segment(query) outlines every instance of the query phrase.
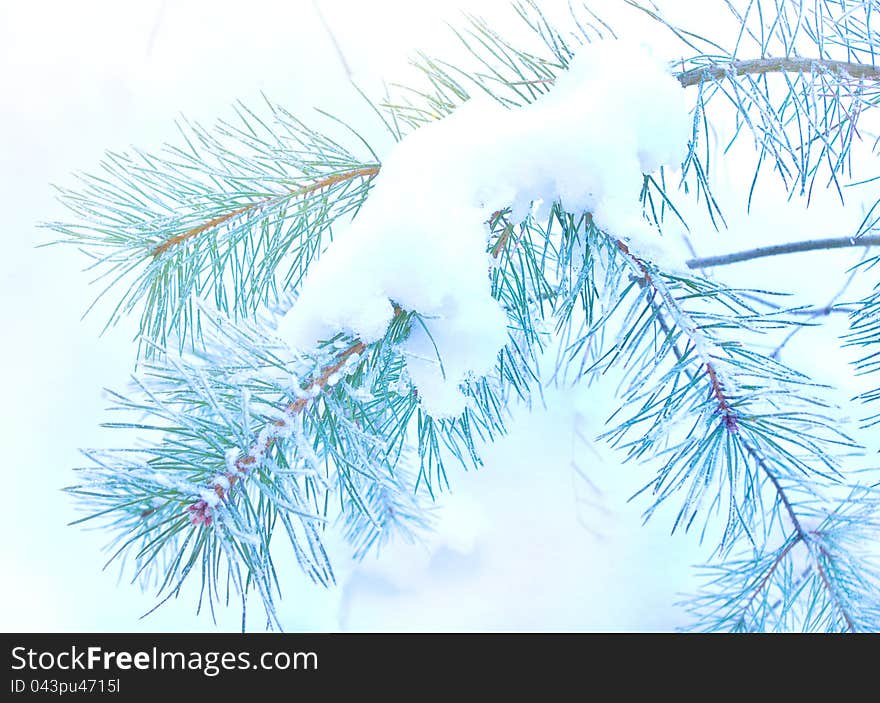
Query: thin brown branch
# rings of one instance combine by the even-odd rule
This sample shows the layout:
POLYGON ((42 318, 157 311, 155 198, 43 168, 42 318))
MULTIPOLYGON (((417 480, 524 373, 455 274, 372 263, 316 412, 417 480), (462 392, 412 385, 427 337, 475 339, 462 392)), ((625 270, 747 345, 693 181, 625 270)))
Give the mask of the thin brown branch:
MULTIPOLYGON (((275 445, 276 436, 270 435, 266 440, 251 447, 247 454, 237 459, 234 464, 235 470, 224 474, 225 481, 215 481, 210 487, 221 500, 225 499, 232 488, 258 462, 258 458, 275 445)), ((320 375, 313 379, 304 389, 307 394, 316 390, 322 390, 327 384, 331 376, 341 370, 350 357, 356 354, 362 354, 366 349, 366 345, 358 339, 337 356, 336 360, 321 371, 320 375)), ((210 506, 204 499, 200 499, 187 507, 192 524, 210 524, 212 520, 210 506)), ((277 420, 272 424, 277 427, 284 427, 290 419, 294 418, 306 408, 313 398, 309 397, 301 397, 289 403, 284 409, 285 418, 277 420)))
MULTIPOLYGON (((770 57, 757 59, 740 59, 713 63, 676 73, 675 77, 683 87, 694 87, 707 80, 720 80, 726 78, 734 78, 741 75, 763 75, 775 73, 828 73, 842 79, 849 78, 857 80, 867 80, 876 81, 880 80, 880 67, 851 62, 799 57, 770 57)), ((507 82, 510 86, 525 85, 552 84, 555 79, 551 78, 514 81, 507 82)))
POLYGON ((748 454, 767 477, 773 486, 776 493, 784 507, 788 516, 797 535, 808 544, 809 542, 809 533, 803 526, 798 517, 790 500, 775 473, 771 470, 763 456, 752 444, 741 437, 743 446, 748 454))
POLYGON ((340 183, 360 177, 365 178, 373 177, 379 173, 379 166, 370 166, 328 176, 307 185, 292 189, 285 193, 245 205, 228 213, 216 217, 180 234, 174 236, 162 242, 152 249, 152 258, 156 258, 170 249, 203 233, 227 222, 243 214, 278 202, 282 200, 304 196, 340 183))
POLYGON ((734 78, 739 75, 763 75, 773 73, 830 73, 839 78, 847 78, 876 81, 880 79, 880 68, 858 63, 810 58, 790 57, 770 57, 770 58, 739 60, 710 64, 679 73, 675 75, 683 87, 695 86, 708 79, 715 80, 726 78, 734 78))
POLYGON ((880 245, 880 234, 857 237, 848 237, 826 238, 766 246, 738 252, 707 257, 693 258, 685 262, 689 269, 699 269, 720 266, 767 257, 794 253, 855 247, 870 247, 880 245))
MULTIPOLYGON (((850 314, 855 311, 853 308, 842 305, 838 305, 837 302, 846 292, 855 279, 861 269, 857 265, 851 269, 848 278, 843 285, 834 295, 829 301, 824 308, 816 309, 810 316, 811 320, 821 316, 827 316, 836 311, 844 311, 850 314)), ((769 358, 778 359, 782 351, 798 332, 806 328, 804 326, 797 326, 792 329, 774 350, 769 358)), ((810 312, 807 310, 800 311, 792 311, 788 314, 804 314, 810 312)), ((868 255, 868 250, 866 249, 861 258, 860 263, 864 262, 868 255)))
POLYGON ((155 247, 152 251, 153 258, 157 258, 166 251, 179 244, 187 240, 195 237, 204 232, 220 225, 244 213, 263 205, 271 203, 274 199, 267 199, 258 203, 250 204, 239 208, 235 210, 207 221, 206 222, 183 233, 174 236, 164 241, 155 247))
MULTIPOLYGON (((323 389, 327 384, 331 376, 339 371, 350 357, 356 354, 362 354, 366 349, 366 345, 359 340, 354 342, 339 355, 334 363, 324 368, 319 376, 306 386, 305 391, 310 392, 323 389)), ((276 439, 271 438, 261 447, 255 447, 248 455, 236 461, 236 467, 244 471, 256 463, 257 449, 264 451, 270 449, 276 439)), ((288 418, 293 418, 306 408, 311 399, 304 396, 289 403, 283 411, 288 418)), ((214 487, 221 499, 225 497, 222 487, 214 487)), ((278 427, 282 427, 286 424, 286 420, 277 420, 273 424, 278 427)), ((234 481, 236 475, 228 476, 230 480, 230 489, 234 481)))
MULTIPOLYGON (((738 433, 739 429, 736 414, 724 390, 723 385, 713 364, 708 360, 704 360, 703 368, 709 379, 711 396, 715 399, 719 413, 726 428, 734 434, 738 433)), ((620 240, 616 240, 616 247, 625 254, 641 273, 643 279, 662 300, 666 297, 654 280, 644 262, 631 252, 628 246, 620 240)), ((691 337, 691 343, 697 343, 693 338, 693 330, 685 329, 684 333, 691 337)), ((683 357, 676 348, 676 356, 680 361, 683 357)), ((665 321, 659 318, 665 330, 665 321)))
POLYGON ((776 557, 767 572, 763 577, 760 582, 751 595, 743 608, 743 616, 755 599, 768 585, 773 575, 789 553, 803 540, 800 534, 796 534, 794 539, 788 543, 785 547, 776 557))

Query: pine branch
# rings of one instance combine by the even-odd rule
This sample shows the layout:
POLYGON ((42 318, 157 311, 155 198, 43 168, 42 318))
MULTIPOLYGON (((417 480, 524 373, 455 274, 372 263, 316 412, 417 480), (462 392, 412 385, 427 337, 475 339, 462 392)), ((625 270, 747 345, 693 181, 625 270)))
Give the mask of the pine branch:
POLYGON ((59 241, 77 246, 93 260, 91 267, 111 282, 97 298, 118 290, 108 326, 127 313, 139 308, 141 337, 158 345, 145 344, 139 349, 149 357, 173 337, 181 348, 198 344, 200 327, 194 297, 213 298, 216 309, 233 317, 249 318, 262 306, 275 303, 281 291, 296 287, 337 219, 358 211, 378 170, 378 163, 359 159, 337 140, 308 127, 281 107, 267 102, 271 121, 239 106, 237 124, 222 122, 210 130, 188 124, 180 128, 184 146, 168 146, 159 154, 108 154, 100 176, 81 176, 82 190, 61 190, 60 200, 79 217, 80 222, 47 224, 66 238, 59 241))
POLYGON ((698 597, 689 603, 689 607, 699 618, 697 625, 710 632, 726 628, 736 631, 789 631, 794 630, 839 632, 872 632, 877 630, 880 607, 876 594, 880 575, 876 561, 855 544, 868 538, 877 527, 877 502, 870 489, 856 486, 833 510, 820 509, 809 515, 820 523, 813 529, 787 535, 779 547, 764 553, 751 553, 707 569, 711 579, 698 597), (798 557, 798 546, 804 546, 799 555, 807 558, 806 567, 798 557))
MULTIPOLYGON (((215 478, 208 487, 221 502, 227 500, 233 487, 271 449, 277 438, 277 432, 282 431, 311 403, 315 401, 326 387, 334 385, 352 361, 357 362, 368 353, 368 347, 362 340, 354 339, 335 359, 331 364, 325 366, 318 375, 311 379, 302 390, 302 396, 287 404, 282 411, 282 417, 274 421, 245 455, 235 459, 231 470, 215 478)), ((491 228, 497 227, 500 223, 504 225, 501 234, 490 250, 493 259, 497 259, 508 244, 508 240, 513 227, 503 219, 504 212, 493 213, 488 222, 491 228)), ((187 507, 192 525, 211 524, 212 502, 201 497, 187 507)), ((407 314, 395 303, 394 314, 396 319, 404 318, 407 314)), ((141 515, 145 517, 153 511, 147 511, 141 515)))
MULTIPOLYGON (((616 235, 598 229, 588 212, 567 212, 561 194, 515 220, 524 203, 495 212, 488 220, 487 269, 492 296, 507 316, 507 340, 491 373, 458 384, 467 406, 459 418, 437 419, 423 410, 404 354, 415 325, 431 334, 419 314, 398 307, 382 338, 369 344, 340 332, 306 353, 294 352, 271 335, 277 320, 262 317, 275 305, 287 306, 339 219, 357 214, 381 168, 376 155, 364 160, 274 105, 271 125, 242 107, 242 125, 184 129, 185 148, 169 147, 161 157, 109 155, 106 176, 86 179, 84 192, 63 195, 84 224, 54 226, 90 254, 104 274, 131 282, 111 320, 142 304, 141 333, 149 358, 130 395, 113 395, 130 419, 110 425, 155 438, 139 448, 92 452, 73 493, 118 535, 113 558, 133 553, 137 579, 156 574, 159 596, 172 597, 191 573, 201 571, 202 595, 212 608, 223 592, 258 590, 270 622, 279 625, 273 602, 279 591, 271 547, 275 528, 285 532, 300 566, 318 584, 334 581, 321 534, 328 521, 338 520, 358 557, 384 543, 393 527, 407 539, 431 523, 417 497, 448 485, 444 461, 480 466, 480 445, 505 432, 506 409, 517 397, 529 403, 542 382, 541 353, 549 342, 559 345, 554 381, 574 367, 576 381, 619 364, 623 375, 618 425, 604 434, 631 459, 655 458, 661 466, 645 490, 654 494, 646 519, 674 495, 684 495, 672 529, 690 529, 697 516, 727 515, 716 553, 726 557, 742 543, 751 551, 742 561, 726 559, 703 604, 709 629, 870 629, 880 618, 875 596, 876 573, 858 557, 855 539, 876 536, 875 491, 856 489, 831 512, 819 489, 844 487, 837 454, 856 448, 810 380, 748 345, 751 338, 793 323, 778 310, 759 314, 741 293, 703 278, 671 275, 616 235), (809 569, 795 565, 795 555, 805 550, 809 569), (784 532, 781 547, 767 549, 784 532)), ((783 2, 770 29, 731 8, 742 31, 731 51, 665 24, 698 53, 675 74, 682 86, 698 89, 693 133, 681 183, 706 199, 713 221, 724 218, 710 190, 707 106, 714 95, 726 98, 737 115, 737 132, 751 132, 760 153, 755 179, 765 158, 791 186, 809 194, 821 169, 834 187, 846 169, 861 110, 872 107, 877 78, 868 19, 845 14, 846 25, 864 28, 865 37, 846 45, 848 62, 831 58, 819 18, 797 17, 808 51, 788 33, 792 25, 783 2)), ((537 54, 519 50, 480 19, 457 34, 477 63, 465 69, 424 55, 418 59, 428 85, 385 105, 394 137, 449 114, 476 90, 511 108, 527 105, 549 91, 581 43, 614 31, 592 14, 571 33, 557 30, 531 1, 516 10, 545 47, 537 54)), ((785 253, 880 243, 871 235, 778 245, 687 262, 697 269, 785 253)), ((681 217, 661 171, 643 178, 642 208, 659 228, 667 211, 681 217)), ((877 297, 855 307, 853 344, 875 344, 877 297)), ((867 371, 878 364, 873 353, 862 361, 867 371)))
MULTIPOLYGON (((338 356, 335 362, 325 367, 320 374, 304 387, 304 397, 291 401, 283 410, 283 417, 273 422, 269 433, 261 435, 260 439, 245 456, 235 459, 232 470, 217 478, 209 487, 221 501, 226 499, 236 482, 245 477, 247 473, 272 447, 278 438, 276 433, 287 427, 318 395, 328 384, 331 379, 338 375, 352 361, 357 361, 367 348, 363 342, 355 341, 338 356)), ((194 525, 204 524, 211 525, 211 505, 204 499, 200 499, 186 508, 191 514, 190 519, 194 525)))
MULTIPOLYGON (((701 365, 701 370, 707 377, 711 396, 717 406, 717 413, 725 430, 740 443, 748 456, 755 462, 772 486, 794 530, 795 536, 777 556, 744 607, 743 612, 747 610, 758 593, 764 589, 781 562, 798 543, 804 543, 811 557, 812 562, 829 596, 839 611, 849 631, 856 632, 856 627, 847 608, 840 598, 823 565, 823 561, 833 561, 834 557, 828 551, 816 538, 816 532, 806 529, 796 511, 792 501, 776 473, 771 469, 762 453, 741 430, 740 417, 727 393, 722 375, 713 361, 697 350, 701 365)), ((661 304, 677 308, 677 304, 664 285, 652 275, 647 263, 632 253, 624 242, 617 240, 616 245, 640 274, 640 280, 661 300, 661 304)), ((679 313, 673 318, 694 349, 700 350, 704 345, 698 337, 698 326, 684 313, 679 313)), ((671 341, 672 350, 691 382, 695 382, 697 376, 686 368, 685 354, 680 351, 676 343, 671 341)), ((664 320, 660 318, 660 322, 668 338, 671 331, 664 320)))
MULTIPOLYGON (((142 305, 141 334, 164 345, 171 329, 198 337, 198 321, 188 297, 212 292, 219 311, 246 317, 277 294, 277 286, 294 287, 321 246, 319 235, 339 216, 358 208, 369 186, 345 192, 344 185, 360 178, 366 182, 378 174, 379 165, 359 163, 334 141, 309 129, 279 107, 270 105, 279 132, 242 107, 242 126, 222 125, 215 134, 195 126, 186 136, 188 149, 171 148, 172 159, 142 155, 142 164, 127 156, 109 155, 110 178, 86 179, 90 187, 82 193, 64 192, 63 199, 90 222, 87 228, 59 223, 51 225, 93 256, 106 276, 132 282, 128 293, 120 297, 109 324, 126 312, 142 305), (173 212, 173 200, 195 202, 193 212, 173 212), (307 185, 287 174, 291 168, 315 179, 307 185), (234 141, 252 151, 250 158, 234 153, 234 141), (177 257, 168 255, 183 243, 197 243, 177 257), (285 192, 266 191, 266 183, 284 183, 285 192), (286 209, 297 198, 303 201, 292 217, 286 209), (322 211, 334 199, 338 209, 322 211), (220 185, 220 191, 206 189, 205 185, 220 185), (281 263, 287 263, 287 270, 276 273, 281 263), (247 263, 238 267, 235 261, 244 258, 247 263)), ((531 102, 544 91, 574 52, 533 3, 517 8, 521 17, 546 44, 552 58, 543 58, 519 51, 481 20, 471 18, 471 29, 458 35, 487 71, 474 74, 424 56, 422 66, 436 93, 413 93, 428 103, 425 109, 412 104, 386 106, 396 116, 415 127, 445 114, 469 97, 461 81, 465 78, 509 106, 531 102), (514 93, 507 98, 498 93, 500 84, 514 93)), ((700 86, 700 104, 706 104, 702 79, 713 81, 811 69, 825 76, 872 75, 867 69, 819 57, 812 59, 771 58, 715 60, 676 74, 683 86, 700 86)), ((708 166, 689 158, 684 173, 696 173, 698 191, 705 190, 709 206, 717 211, 707 180, 708 166)), ((592 16, 584 22, 572 16, 585 37, 590 30, 601 36, 608 27, 592 16)), ((856 114, 844 113, 833 130, 843 133, 843 119, 856 119, 856 114)), ((819 136, 821 125, 811 119, 812 127, 819 136)), ((176 334, 181 344, 187 342, 187 334, 176 334)), ((823 151, 834 146, 825 140, 823 151)))
POLYGON ((235 218, 260 208, 274 205, 282 201, 311 194, 355 178, 367 178, 377 175, 379 171, 379 166, 371 166, 328 176, 308 185, 292 189, 283 195, 265 199, 261 201, 245 205, 228 213, 216 217, 183 233, 174 236, 158 244, 152 251, 152 256, 156 258, 175 246, 183 243, 192 238, 226 223, 235 218))
POLYGON ((827 592, 842 616, 850 632, 856 632, 852 617, 841 600, 834 585, 830 580, 823 565, 823 560, 833 560, 833 556, 816 540, 816 532, 806 529, 799 518, 791 501, 787 495, 775 473, 770 470, 763 456, 748 442, 744 442, 744 448, 766 475, 772 484, 777 495, 784 505, 786 512, 795 532, 795 538, 778 558, 771 570, 766 577, 765 582, 770 579, 778 564, 788 553, 791 549, 799 543, 803 543, 809 552, 815 569, 819 575, 827 592))

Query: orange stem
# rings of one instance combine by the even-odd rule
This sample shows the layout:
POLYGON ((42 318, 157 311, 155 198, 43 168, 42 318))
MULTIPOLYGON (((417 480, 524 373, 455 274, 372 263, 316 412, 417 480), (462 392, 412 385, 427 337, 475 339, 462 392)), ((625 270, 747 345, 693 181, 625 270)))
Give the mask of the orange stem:
POLYGON ((228 213, 218 216, 184 232, 174 236, 162 242, 152 249, 152 255, 154 259, 175 246, 189 240, 238 216, 250 211, 279 201, 283 199, 307 195, 322 189, 359 177, 367 178, 377 175, 379 171, 379 166, 370 166, 332 175, 324 178, 302 187, 292 189, 282 195, 270 197, 257 202, 248 204, 228 213))

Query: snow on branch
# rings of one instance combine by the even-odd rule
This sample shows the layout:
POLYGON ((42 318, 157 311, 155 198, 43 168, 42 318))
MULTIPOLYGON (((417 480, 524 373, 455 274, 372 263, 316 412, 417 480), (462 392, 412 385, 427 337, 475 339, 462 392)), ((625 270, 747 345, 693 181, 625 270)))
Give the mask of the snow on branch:
MULTIPOLYGON (((459 36, 479 63, 471 70, 420 56, 429 85, 379 109, 398 143, 381 163, 368 144, 363 157, 272 104, 267 122, 239 105, 239 122, 183 129, 185 146, 167 147, 161 156, 109 154, 100 177, 83 177, 83 190, 61 195, 82 222, 52 226, 90 255, 103 275, 128 284, 110 320, 141 307, 142 372, 129 395, 112 396, 130 419, 111 424, 152 438, 135 448, 91 452, 72 493, 117 536, 113 557, 133 553, 137 577, 159 568, 158 593, 165 600, 177 594, 189 574, 201 572, 202 593, 212 607, 231 586, 243 597, 256 588, 271 625, 279 626, 273 534, 284 532, 300 567, 318 584, 334 582, 323 530, 339 524, 358 559, 397 532, 408 539, 431 525, 419 499, 449 485, 445 463, 479 466, 482 445, 503 433, 509 404, 532 399, 545 381, 546 349, 557 356, 552 378, 585 382, 598 372, 620 371, 622 378, 613 426, 603 435, 629 459, 653 459, 658 472, 642 491, 653 497, 646 518, 673 496, 682 497, 673 529, 721 516, 716 577, 693 603, 707 629, 872 629, 880 620, 872 589, 877 577, 858 547, 876 518, 876 490, 849 484, 838 454, 857 451, 815 383, 765 354, 757 336, 795 323, 781 312, 757 313, 739 292, 685 270, 797 251, 875 244, 874 235, 777 245, 670 266, 658 238, 666 210, 679 214, 667 185, 670 173, 706 203, 714 222, 724 220, 709 183, 709 102, 722 95, 759 152, 792 187, 808 193, 824 168, 833 187, 844 173, 861 111, 873 107, 864 86, 880 76, 858 51, 836 59, 813 30, 803 32, 817 51, 798 54, 787 4, 768 39, 730 6, 743 31, 730 50, 671 27, 698 54, 672 68, 637 44, 593 38, 615 33, 594 16, 573 35, 553 28, 533 2, 517 9, 545 46, 544 56, 518 50, 480 19, 459 36), (730 558, 734 546, 750 553, 740 560, 730 558), (761 58, 741 58, 751 43, 761 58), (788 135, 796 122, 801 145, 788 135)), ((877 342, 877 294, 856 308, 853 344, 877 342)), ((868 351, 861 368, 874 371, 877 355, 868 351)))
POLYGON ((305 350, 341 331, 368 343, 382 336, 393 314, 391 301, 425 319, 403 344, 408 370, 430 415, 455 417, 464 409, 464 397, 457 388, 469 377, 486 375, 506 341, 506 315, 491 295, 487 274, 487 220, 492 213, 509 206, 513 223, 524 220, 533 202, 551 204, 558 201, 569 212, 590 212, 596 225, 611 232, 632 235, 646 229, 639 207, 641 174, 679 163, 686 152, 691 123, 683 91, 667 68, 635 44, 604 42, 583 47, 549 93, 530 105, 509 110, 488 99, 473 98, 449 116, 406 137, 387 158, 367 200, 352 225, 338 234, 326 253, 310 269, 295 304, 281 324, 279 333, 296 348, 305 350))

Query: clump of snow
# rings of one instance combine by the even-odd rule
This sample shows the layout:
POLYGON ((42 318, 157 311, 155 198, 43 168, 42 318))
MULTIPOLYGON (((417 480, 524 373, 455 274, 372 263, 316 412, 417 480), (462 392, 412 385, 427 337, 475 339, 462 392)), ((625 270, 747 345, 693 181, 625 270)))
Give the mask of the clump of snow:
POLYGON ((511 206, 511 219, 518 222, 530 214, 533 202, 561 202, 568 212, 590 211, 597 226, 621 237, 645 230, 639 199, 643 173, 681 163, 691 126, 683 90, 666 68, 638 45, 608 40, 582 48, 548 94, 530 105, 509 110, 486 97, 472 99, 447 118, 425 126, 405 138, 388 156, 360 213, 310 269, 296 302, 279 324, 279 335, 297 350, 306 351, 343 330, 369 344, 383 336, 393 316, 393 304, 422 316, 403 345, 410 377, 428 414, 456 417, 466 407, 460 384, 489 372, 507 339, 506 314, 490 294, 487 222, 495 212, 511 206))

